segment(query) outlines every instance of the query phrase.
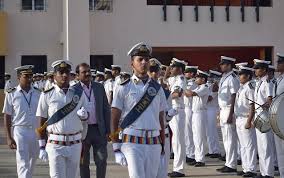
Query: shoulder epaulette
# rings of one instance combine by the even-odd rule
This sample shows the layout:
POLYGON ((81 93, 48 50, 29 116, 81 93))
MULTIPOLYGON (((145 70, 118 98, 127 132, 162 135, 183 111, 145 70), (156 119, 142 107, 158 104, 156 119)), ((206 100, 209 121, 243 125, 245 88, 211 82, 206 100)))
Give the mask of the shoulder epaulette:
POLYGON ((235 73, 232 73, 232 75, 235 79, 237 77, 235 73))
POLYGON ((122 86, 130 82, 130 79, 128 79, 124 81, 119 84, 122 85, 122 86))
POLYGON ((205 83, 205 87, 208 87, 207 83, 206 85, 205 83))
POLYGON ((254 89, 254 85, 250 82, 248 85, 250 89, 254 89))
POLYGON ((35 87, 33 87, 34 89, 40 91, 41 93, 41 90, 39 88, 35 87))
POLYGON ((53 90, 54 88, 55 87, 51 87, 51 88, 44 91, 44 93, 47 93, 53 90))
POLYGON ((181 78, 179 79, 184 80, 184 77, 182 76, 179 77, 181 78))
POLYGON ((17 89, 15 88, 11 88, 7 90, 7 93, 11 93, 17 89))

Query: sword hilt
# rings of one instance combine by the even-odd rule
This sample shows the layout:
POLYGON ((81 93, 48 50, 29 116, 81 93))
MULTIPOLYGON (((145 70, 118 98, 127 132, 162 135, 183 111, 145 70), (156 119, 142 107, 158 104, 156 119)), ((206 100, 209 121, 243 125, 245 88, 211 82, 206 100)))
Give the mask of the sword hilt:
POLYGON ((36 129, 36 133, 40 136, 43 135, 48 125, 46 121, 42 126, 36 129))

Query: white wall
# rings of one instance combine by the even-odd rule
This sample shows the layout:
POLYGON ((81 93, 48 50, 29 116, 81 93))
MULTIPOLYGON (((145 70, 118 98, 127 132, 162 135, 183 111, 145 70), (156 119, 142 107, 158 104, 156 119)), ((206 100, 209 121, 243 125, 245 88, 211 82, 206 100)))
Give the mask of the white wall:
POLYGON ((278 0, 273 0, 273 7, 260 8, 260 23, 256 22, 255 12, 254 7, 246 7, 245 12, 246 20, 243 24, 239 7, 231 7, 230 12, 230 22, 226 22, 225 7, 215 7, 215 22, 210 22, 210 14, 209 7, 199 7, 199 22, 194 22, 194 7, 186 6, 183 7, 183 22, 179 22, 179 17, 178 6, 168 6, 168 20, 164 23, 163 18, 162 6, 146 6, 146 0, 120 0, 114 2, 114 11, 112 14, 100 13, 91 14, 91 52, 98 54, 106 52, 114 54, 114 63, 125 65, 129 63, 129 59, 126 55, 128 49, 137 42, 144 41, 155 47, 174 46, 184 47, 203 46, 274 46, 276 51, 284 51, 284 36, 282 33, 284 25, 284 14, 282 10, 284 6, 284 1, 278 0))
MULTIPOLYGON (((146 6, 146 0, 114 0, 113 13, 99 12, 77 12, 78 8, 74 7, 69 8, 77 11, 73 14, 72 29, 72 52, 76 57, 71 61, 76 64, 88 57, 88 49, 93 54, 101 55, 104 54, 114 54, 114 63, 123 65, 124 69, 129 71, 130 58, 126 56, 128 50, 135 44, 141 41, 144 41, 155 47, 163 47, 168 46, 172 47, 221 46, 273 46, 276 52, 280 51, 284 52, 284 36, 282 33, 284 26, 284 0, 273 0, 273 7, 269 7, 261 8, 260 15, 260 24, 255 21, 255 11, 253 7, 246 7, 246 21, 241 23, 241 15, 239 7, 231 7, 230 16, 230 23, 225 20, 225 7, 215 7, 215 22, 210 22, 210 14, 209 7, 199 7, 199 22, 194 22, 194 7, 186 6, 183 7, 183 22, 179 22, 178 6, 168 6, 168 21, 164 22, 163 17, 162 6, 146 6), (79 53, 75 50, 80 47, 79 53), (83 16, 87 19, 81 21, 83 16), (80 13, 80 18, 75 16, 80 13)), ((63 30, 63 9, 62 0, 47 0, 48 6, 46 12, 20 12, 21 0, 5 0, 4 10, 8 13, 8 56, 6 56, 6 71, 15 75, 14 68, 20 65, 21 60, 21 55, 47 55, 49 69, 52 62, 63 57, 63 47, 60 43, 60 37, 63 30)), ((87 2, 82 2, 85 4, 78 9, 85 10, 87 2)))
POLYGON ((62 29, 62 5, 61 1, 55 0, 48 0, 48 7, 46 12, 21 12, 21 0, 5 0, 4 9, 8 14, 8 54, 6 57, 5 63, 6 72, 10 72, 13 76, 14 82, 16 73, 14 70, 14 68, 21 65, 21 55, 47 55, 48 59, 48 67, 50 67, 51 63, 56 59, 62 58, 62 45, 60 45, 60 37, 62 29))

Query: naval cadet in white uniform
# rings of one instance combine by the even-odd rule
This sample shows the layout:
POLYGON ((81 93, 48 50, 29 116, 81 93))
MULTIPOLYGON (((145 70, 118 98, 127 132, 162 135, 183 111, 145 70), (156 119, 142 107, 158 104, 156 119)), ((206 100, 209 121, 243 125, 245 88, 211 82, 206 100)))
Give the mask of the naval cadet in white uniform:
POLYGON ((6 94, 8 90, 12 89, 12 84, 10 78, 11 80, 11 75, 9 73, 5 73, 5 77, 4 75, 5 80, 4 93, 6 94))
POLYGON ((104 86, 105 90, 108 100, 109 104, 111 105, 113 97, 113 85, 114 83, 112 77, 112 70, 106 68, 104 69, 105 73, 105 79, 104 86))
MULTIPOLYGON (((278 56, 277 65, 277 70, 279 73, 279 77, 277 78, 277 82, 274 89, 275 94, 275 98, 276 97, 284 93, 284 55, 278 53, 277 56, 278 56)), ((278 160, 278 164, 280 176, 280 178, 284 178, 284 140, 280 138, 275 134, 274 135, 275 143, 276 147, 276 151, 278 160)))
POLYGON ((158 173, 160 158, 161 154, 165 154, 163 149, 165 141, 164 126, 164 110, 167 108, 165 95, 163 89, 156 81, 149 78, 147 73, 149 69, 149 61, 152 51, 151 47, 144 43, 139 43, 132 48, 128 53, 131 58, 131 65, 134 72, 133 76, 129 79, 118 85, 113 99, 111 115, 112 119, 111 128, 112 132, 111 136, 114 150, 116 163, 123 165, 128 167, 129 178, 155 178, 158 173), (118 142, 121 138, 122 143, 118 142))
POLYGON ((183 171, 185 164, 186 159, 185 150, 185 139, 184 135, 185 119, 185 114, 184 107, 185 109, 184 98, 184 92, 186 88, 186 83, 185 78, 183 74, 183 72, 187 63, 181 60, 174 58, 173 59, 170 66, 171 68, 171 73, 172 77, 168 78, 169 88, 171 92, 172 102, 172 106, 176 111, 177 109, 178 114, 173 117, 169 124, 173 134, 172 139, 172 148, 174 155, 173 168, 173 172, 169 173, 168 176, 171 177, 184 177, 185 175, 183 171))
MULTIPOLYGON (((255 103, 255 118, 264 110, 268 110, 269 107, 272 101, 273 91, 271 85, 273 84, 269 82, 267 73, 270 62, 270 61, 261 60, 257 59, 254 59, 255 64, 254 66, 256 78, 257 76, 259 80, 257 81, 254 95, 255 103)), ((256 130, 257 143, 257 147, 259 158, 260 176, 267 177, 273 177, 274 175, 274 153, 273 146, 274 142, 273 138, 273 134, 271 130, 265 133, 263 133, 257 129, 256 130)))
POLYGON ((208 86, 210 91, 208 99, 207 108, 207 134, 207 140, 209 153, 204 156, 207 156, 211 158, 218 158, 221 156, 220 151, 219 138, 217 128, 217 113, 219 112, 218 97, 218 87, 220 79, 222 75, 222 73, 213 70, 209 70, 210 78, 209 76, 207 84, 208 86))
POLYGON ((226 162, 224 167, 217 169, 218 172, 226 173, 233 172, 237 172, 236 167, 237 169, 237 136, 235 122, 234 114, 234 110, 235 100, 236 94, 239 88, 239 82, 236 76, 232 70, 234 64, 236 59, 224 56, 221 56, 221 60, 220 65, 223 75, 221 79, 219 84, 218 99, 220 110, 220 122, 223 140, 224 147, 226 155, 226 162))
POLYGON ((242 165, 243 171, 239 172, 238 171, 238 175, 242 175, 244 177, 251 177, 256 176, 256 153, 257 155, 256 147, 256 143, 254 135, 255 130, 252 124, 254 116, 254 86, 249 82, 252 78, 254 70, 248 67, 240 66, 239 69, 239 77, 241 85, 239 89, 236 97, 235 106, 236 126, 237 130, 237 134, 239 139, 241 154, 242 165))
POLYGON ((27 65, 16 68, 19 84, 16 88, 11 89, 7 91, 5 98, 3 110, 4 116, 4 121, 7 134, 7 138, 8 146, 12 149, 16 149, 17 171, 18 177, 23 178, 31 178, 39 152, 38 142, 37 142, 35 130, 38 124, 35 113, 36 111, 40 95, 40 90, 31 86, 32 82, 33 68, 35 66, 27 65))
POLYGON ((192 123, 193 139, 195 147, 195 158, 196 162, 195 167, 204 167, 205 165, 205 151, 206 137, 206 133, 207 111, 207 103, 210 91, 209 90, 208 86, 206 85, 209 74, 203 71, 199 70, 198 70, 196 78, 196 81, 195 81, 198 86, 194 90, 186 89, 185 91, 185 95, 191 97, 189 96, 193 97, 192 104, 192 123))
POLYGON ((80 83, 78 83, 72 86, 69 85, 70 73, 72 64, 68 61, 64 60, 59 60, 52 63, 52 67, 54 70, 54 76, 56 84, 50 89, 41 94, 37 110, 36 115, 39 118, 41 127, 37 129, 39 140, 40 151, 39 158, 44 161, 49 160, 49 172, 51 178, 75 178, 79 173, 79 166, 82 145, 80 141, 85 139, 87 132, 87 128, 88 112, 84 109, 88 107, 88 100, 86 96, 83 92, 83 89, 80 83), (48 138, 47 141, 44 139, 48 138))
MULTIPOLYGON (((192 125, 192 96, 186 96, 185 94, 184 98, 185 106, 185 141, 186 159, 186 163, 189 165, 194 165, 196 164, 195 157, 195 149, 193 140, 192 125)), ((186 89, 190 90, 194 90, 197 86, 197 84, 195 82, 195 78, 197 73, 198 67, 199 66, 186 66, 185 69, 184 73, 186 81, 186 89)))
MULTIPOLYGON (((165 154, 161 156, 161 159, 158 172, 157 178, 166 178, 168 173, 168 169, 170 158, 170 137, 169 126, 168 122, 172 119, 173 116, 177 114, 176 111, 177 110, 172 109, 172 102, 170 94, 170 91, 166 88, 163 87, 167 101, 168 106, 165 111, 165 141, 164 150, 165 154)), ((150 62, 150 66, 148 74, 150 78, 155 79, 153 80, 159 81, 161 69, 161 64, 157 59, 153 58, 151 58, 149 62, 150 62)))

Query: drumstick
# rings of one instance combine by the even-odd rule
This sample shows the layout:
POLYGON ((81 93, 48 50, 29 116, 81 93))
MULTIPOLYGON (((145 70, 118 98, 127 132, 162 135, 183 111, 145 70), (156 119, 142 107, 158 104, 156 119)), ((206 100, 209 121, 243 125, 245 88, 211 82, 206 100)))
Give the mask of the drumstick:
POLYGON ((263 106, 254 101, 248 98, 245 98, 248 100, 261 107, 263 106))

